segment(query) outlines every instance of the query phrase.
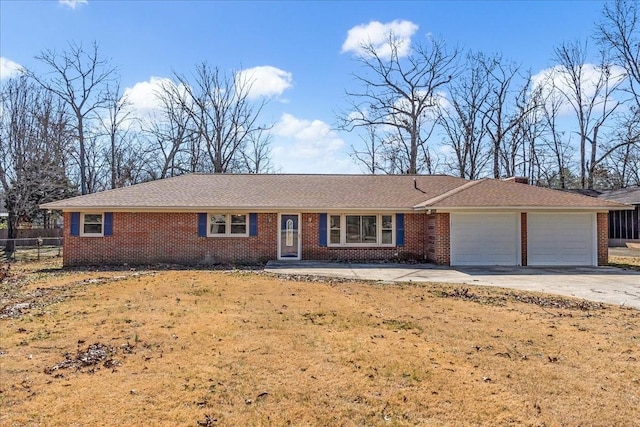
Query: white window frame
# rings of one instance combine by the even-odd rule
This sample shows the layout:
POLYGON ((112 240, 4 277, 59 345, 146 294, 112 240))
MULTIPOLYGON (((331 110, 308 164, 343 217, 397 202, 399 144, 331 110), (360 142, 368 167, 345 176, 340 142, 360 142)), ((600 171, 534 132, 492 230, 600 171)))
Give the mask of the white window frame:
POLYGON ((396 219, 394 213, 339 213, 327 213, 327 246, 332 247, 396 247, 396 219), (376 216, 376 243, 346 243, 346 228, 347 216, 357 216, 361 217, 366 216, 376 216), (392 223, 391 227, 392 235, 392 239, 391 243, 382 244, 382 216, 390 216, 392 223), (340 243, 331 243, 331 216, 340 216, 340 243))
POLYGON ((80 216, 80 237, 104 237, 105 217, 104 213, 88 212, 84 213, 83 211, 80 216), (84 229, 85 223, 85 215, 101 215, 101 233, 85 233, 84 229))
POLYGON ((207 214, 207 237, 248 237, 250 230, 250 216, 248 213, 240 212, 231 212, 217 213, 213 212, 207 214), (212 216, 216 215, 225 215, 225 233, 211 233, 211 224, 212 216), (241 215, 245 217, 245 233, 231 233, 231 217, 236 215, 241 215))

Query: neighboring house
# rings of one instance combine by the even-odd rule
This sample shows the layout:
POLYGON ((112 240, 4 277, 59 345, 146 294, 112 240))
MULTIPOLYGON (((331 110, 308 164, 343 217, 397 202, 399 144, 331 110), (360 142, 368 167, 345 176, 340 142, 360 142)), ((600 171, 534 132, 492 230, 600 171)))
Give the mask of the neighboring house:
POLYGON ((640 186, 636 186, 623 189, 607 191, 599 195, 599 198, 611 201, 628 204, 634 206, 635 210, 609 211, 609 234, 610 246, 623 246, 628 242, 640 242, 640 186))
POLYGON ((619 203, 506 181, 487 179, 472 181, 449 176, 373 175, 271 175, 191 174, 43 204, 42 209, 62 210, 64 214, 64 265, 173 263, 188 264, 234 263, 259 263, 271 260, 336 260, 340 261, 403 260, 427 261, 445 265, 601 265, 607 263, 608 211, 629 208, 619 203))

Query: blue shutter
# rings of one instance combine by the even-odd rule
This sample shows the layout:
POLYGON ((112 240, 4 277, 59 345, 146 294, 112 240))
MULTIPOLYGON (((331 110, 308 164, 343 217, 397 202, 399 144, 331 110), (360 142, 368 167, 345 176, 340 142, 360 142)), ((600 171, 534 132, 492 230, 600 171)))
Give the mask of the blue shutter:
POLYGON ((70 234, 73 236, 79 236, 80 226, 80 213, 78 212, 71 212, 70 230, 70 234))
POLYGON ((255 213, 250 213, 249 216, 249 235, 252 236, 257 236, 258 232, 257 214, 255 213))
POLYGON ((109 212, 105 212, 104 215, 104 236, 111 236, 113 232, 113 213, 109 212))
POLYGON ((319 232, 318 239, 320 248, 321 247, 326 247, 327 245, 327 214, 325 213, 320 213, 319 216, 319 232))
POLYGON ((198 216, 198 236, 201 237, 206 237, 207 235, 207 214, 205 213, 199 213, 198 216))
POLYGON ((396 246, 404 246, 405 239, 404 218, 404 214, 399 213, 397 214, 396 215, 396 246))

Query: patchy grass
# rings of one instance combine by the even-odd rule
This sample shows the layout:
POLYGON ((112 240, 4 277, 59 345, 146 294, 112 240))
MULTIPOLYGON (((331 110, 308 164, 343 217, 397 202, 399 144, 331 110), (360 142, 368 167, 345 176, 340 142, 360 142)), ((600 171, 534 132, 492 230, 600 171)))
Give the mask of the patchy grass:
POLYGON ((640 253, 636 256, 609 256, 609 265, 620 268, 633 270, 640 271, 640 253))
POLYGON ((70 271, 51 261, 45 268, 16 264, 0 290, 0 408, 0 425, 44 425, 345 425, 532 425, 635 425, 640 417, 640 311, 545 295, 490 288, 411 284, 387 285, 329 280, 289 281, 257 272, 171 271, 70 271))

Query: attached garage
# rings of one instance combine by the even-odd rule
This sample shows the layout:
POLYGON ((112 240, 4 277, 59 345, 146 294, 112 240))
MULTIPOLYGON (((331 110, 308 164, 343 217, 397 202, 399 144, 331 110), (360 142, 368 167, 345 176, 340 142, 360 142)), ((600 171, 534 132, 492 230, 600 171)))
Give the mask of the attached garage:
POLYGON ((451 265, 520 265, 520 226, 519 213, 510 212, 486 213, 451 213, 450 217, 451 249, 451 265))
POLYGON ((529 266, 554 265, 577 266, 584 265, 598 265, 597 254, 596 227, 596 213, 557 213, 527 213, 527 262, 529 266))

